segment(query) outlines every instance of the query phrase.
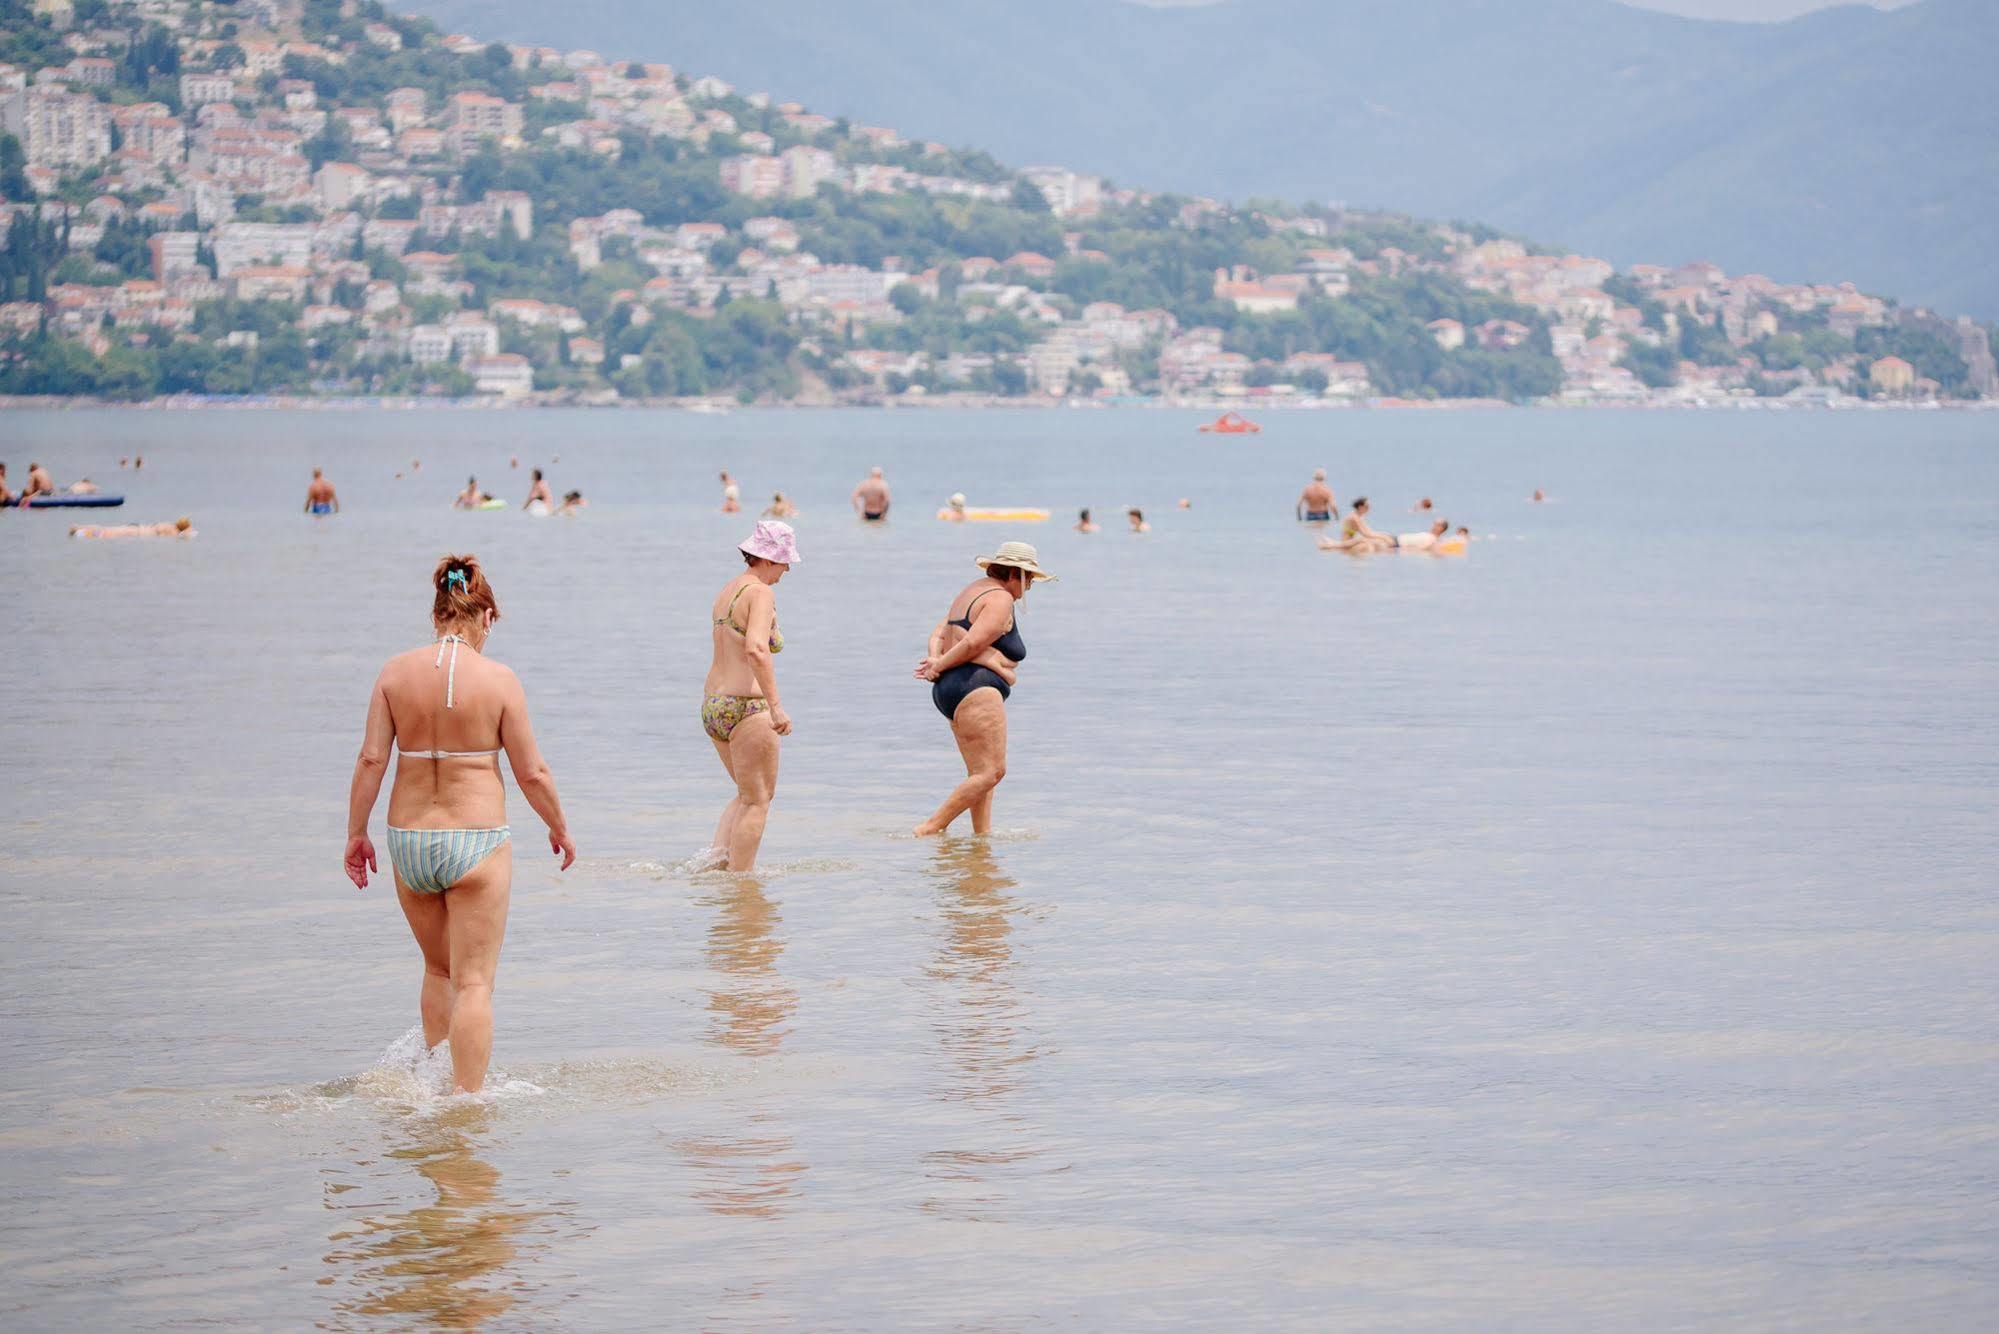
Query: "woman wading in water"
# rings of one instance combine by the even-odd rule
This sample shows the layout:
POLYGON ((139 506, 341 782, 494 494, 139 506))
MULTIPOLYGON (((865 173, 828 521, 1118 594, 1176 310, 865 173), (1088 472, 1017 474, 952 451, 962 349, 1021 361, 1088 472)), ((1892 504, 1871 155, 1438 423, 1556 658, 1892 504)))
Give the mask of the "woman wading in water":
POLYGON ((379 865, 367 828, 393 748, 401 751, 389 803, 387 844, 399 900, 425 961, 419 1007, 427 1047, 449 1038, 457 1091, 478 1092, 485 1078, 492 1046, 491 994, 509 906, 512 850, 497 756, 503 749, 523 795, 547 826, 550 845, 567 870, 576 856, 549 769, 535 743, 522 686, 512 671, 481 653, 498 615, 493 592, 473 556, 446 556, 434 571, 434 644, 397 655, 384 666, 371 694, 363 741, 352 781, 345 870, 360 889, 379 865))
POLYGON ((950 722, 968 774, 932 816, 914 829, 918 837, 939 834, 960 814, 969 810, 976 835, 990 831, 993 791, 1006 774, 1006 702, 1026 652, 1015 618, 1015 606, 1036 581, 1056 578, 1041 568, 1033 545, 1008 541, 992 556, 976 560, 984 574, 957 594, 945 619, 932 631, 928 654, 916 667, 915 676, 933 683, 932 702, 950 722))
POLYGON ((748 568, 729 581, 716 596, 711 611, 713 658, 704 687, 700 719, 738 793, 722 813, 710 854, 725 853, 730 871, 753 870, 777 779, 780 737, 790 734, 792 723, 780 704, 772 658, 785 647, 775 619, 773 588, 799 559, 793 528, 782 522, 765 519, 739 548, 748 568))

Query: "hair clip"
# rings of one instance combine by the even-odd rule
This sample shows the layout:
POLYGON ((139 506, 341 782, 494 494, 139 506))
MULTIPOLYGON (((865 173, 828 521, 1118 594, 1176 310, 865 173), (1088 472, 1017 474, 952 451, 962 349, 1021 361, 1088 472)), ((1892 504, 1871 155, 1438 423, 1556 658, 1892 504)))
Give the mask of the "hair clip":
POLYGON ((460 569, 453 569, 447 572, 446 579, 447 586, 456 585, 469 587, 467 577, 464 571, 460 569))

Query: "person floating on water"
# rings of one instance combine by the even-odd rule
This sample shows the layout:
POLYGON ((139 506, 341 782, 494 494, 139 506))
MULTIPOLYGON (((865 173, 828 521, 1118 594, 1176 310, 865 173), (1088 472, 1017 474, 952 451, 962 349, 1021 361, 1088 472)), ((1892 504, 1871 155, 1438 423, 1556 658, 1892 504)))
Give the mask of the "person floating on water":
POLYGON ((710 608, 713 655, 699 712, 701 723, 737 791, 722 813, 708 857, 726 857, 726 869, 735 872, 752 871, 764 832, 778 774, 780 737, 791 734, 792 723, 781 704, 772 659, 785 648, 775 617, 774 587, 799 559, 794 531, 786 523, 763 519, 739 548, 747 568, 724 585, 710 608))
POLYGON ((870 474, 857 485, 852 494, 851 501, 856 511, 865 522, 881 522, 887 518, 891 502, 890 489, 885 481, 884 470, 878 466, 870 469, 870 474))
POLYGON ((0 507, 5 507, 14 503, 16 497, 9 487, 5 463, 0 461, 0 507))
POLYGON ((1338 517, 1335 494, 1327 484, 1327 474, 1325 468, 1315 469, 1311 481, 1303 489, 1294 507, 1294 512, 1299 521, 1320 523, 1332 521, 1338 517))
POLYGON ((1366 497, 1356 497, 1348 515, 1341 525, 1341 536, 1336 539, 1327 534, 1318 539, 1319 548, 1326 550, 1339 550, 1357 554, 1393 549, 1396 539, 1372 529, 1366 519, 1370 506, 1366 497))
POLYGON ((964 812, 971 811, 973 832, 981 835, 990 832, 993 792, 1006 773, 1007 702, 1026 651, 1017 623, 1016 606, 1036 581, 1056 579, 1039 565, 1036 549, 1026 542, 1004 542, 994 555, 977 559, 982 575, 956 594, 945 617, 931 633, 927 655, 915 666, 915 677, 932 683, 933 706, 949 721, 968 774, 932 815, 913 830, 918 837, 939 834, 964 812))
POLYGON ((322 516, 339 513, 340 507, 333 484, 323 476, 322 469, 315 467, 312 471, 312 476, 305 499, 304 512, 316 516, 322 516))
POLYGON ((1142 511, 1138 506, 1128 507, 1127 514, 1129 525, 1129 531, 1136 533, 1145 533, 1151 531, 1149 523, 1145 520, 1142 511))
POLYGON ((1397 550, 1431 550, 1443 541, 1449 529, 1448 520, 1440 518, 1434 521, 1427 532, 1396 535, 1395 546, 1397 550))
POLYGON ((949 497, 946 509, 940 516, 947 521, 954 522, 962 522, 967 519, 966 504, 967 499, 964 493, 956 492, 949 497))
POLYGON ((554 506, 554 497, 551 489, 544 479, 542 470, 538 468, 532 470, 530 491, 523 507, 525 512, 536 517, 548 516, 552 511, 554 506))
POLYGON ((547 828, 548 843, 567 871, 577 855, 549 769, 536 744, 521 683, 512 671, 482 654, 498 615, 496 599, 475 557, 452 555, 440 561, 433 575, 433 644, 399 654, 385 663, 374 686, 351 786, 344 868, 352 883, 364 890, 379 864, 367 827, 393 750, 400 755, 388 808, 387 846, 399 902, 424 959, 419 1012, 427 1048, 449 1038, 456 1092, 477 1093, 483 1085, 492 1048, 492 991, 508 910, 513 858, 498 756, 504 749, 518 788, 547 828))
POLYGON ((112 539, 134 537, 178 537, 191 538, 196 536, 189 518, 184 516, 171 523, 112 525, 114 526, 76 525, 69 529, 70 537, 82 539, 112 539))
POLYGON ((457 495, 454 501, 454 508, 471 510, 479 508, 484 499, 475 477, 468 477, 467 487, 457 495))
POLYGON ((85 477, 65 488, 65 494, 73 496, 84 496, 100 494, 101 488, 90 479, 85 477))
POLYGON ((771 503, 763 512, 763 518, 788 519, 797 517, 799 512, 796 506, 786 498, 782 492, 776 492, 771 503))
POLYGON ((1092 533, 1100 531, 1100 526, 1092 520, 1090 508, 1084 508, 1079 511, 1079 520, 1074 526, 1075 531, 1083 533, 1092 533))
POLYGON ((562 504, 556 513, 562 516, 573 516, 588 506, 588 502, 579 490, 572 489, 564 495, 562 504))

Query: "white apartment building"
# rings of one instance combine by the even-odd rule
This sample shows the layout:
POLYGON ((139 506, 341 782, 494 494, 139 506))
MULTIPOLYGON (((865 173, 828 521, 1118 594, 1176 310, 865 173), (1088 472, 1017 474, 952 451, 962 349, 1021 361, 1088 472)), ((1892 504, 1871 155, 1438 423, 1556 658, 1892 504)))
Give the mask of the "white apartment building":
POLYGON ((228 278, 242 268, 260 266, 308 267, 311 261, 314 230, 313 224, 284 224, 228 221, 216 228, 213 248, 216 259, 218 277, 228 278))
POLYGON ((187 73, 180 76, 180 94, 183 107, 190 110, 208 103, 228 103, 235 97, 235 81, 231 75, 224 73, 187 73))
POLYGON ((451 334, 440 325, 418 325, 411 329, 408 338, 408 354, 411 361, 420 365, 451 361, 453 342, 451 334))
POLYGON ((110 156, 110 109, 88 94, 73 94, 45 86, 19 90, 0 103, 0 126, 19 140, 31 165, 41 166, 86 165, 110 156))
POLYGON ((1091 216, 1100 210, 1102 198, 1102 183, 1100 178, 1057 167, 1036 166, 1025 168, 1021 174, 1039 190, 1056 216, 1091 216))

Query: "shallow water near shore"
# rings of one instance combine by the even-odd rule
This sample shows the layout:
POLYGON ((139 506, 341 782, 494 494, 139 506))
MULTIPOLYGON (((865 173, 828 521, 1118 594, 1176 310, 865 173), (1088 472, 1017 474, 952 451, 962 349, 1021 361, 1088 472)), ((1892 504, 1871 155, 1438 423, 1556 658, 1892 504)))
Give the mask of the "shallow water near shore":
POLYGON ((11 1327, 529 1327, 1982 1328, 1999 1298, 1999 820, 1999 415, 1285 412, 1250 439, 1198 437, 1188 412, 8 412, 0 458, 124 491, 123 521, 195 518, 196 541, 71 542, 60 514, 0 514, 0 582, 10 593, 1 724, 0 1316, 11 1327), (387 655, 428 640, 426 576, 445 550, 479 554, 504 610, 489 651, 521 673, 583 857, 563 875, 515 793, 515 881, 489 1090, 461 1098, 413 1030, 420 962, 387 887, 357 892, 339 872, 347 784, 372 675, 387 655), (803 562, 778 586, 784 698, 795 724, 757 877, 696 869, 728 791, 697 721, 710 601, 749 522, 714 512, 726 466, 754 512, 779 488, 796 500, 803 562), (907 836, 963 770, 912 664, 976 554, 1027 538, 1062 581, 1032 593, 993 838, 907 836), (1482 537, 1464 559, 1326 556, 1288 516, 1314 465, 1404 533, 1420 494, 1482 537), (954 489, 978 505, 1048 507, 1055 523, 950 527, 929 517, 954 489), (593 502, 582 518, 533 520, 517 512, 532 465, 593 502), (891 522, 862 528, 845 497, 874 463, 896 488, 891 522), (348 511, 322 522, 298 514, 309 466, 326 466, 348 511), (469 472, 516 509, 451 512, 469 472), (1105 531, 1068 530, 1089 504, 1105 531))

